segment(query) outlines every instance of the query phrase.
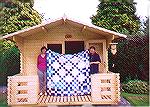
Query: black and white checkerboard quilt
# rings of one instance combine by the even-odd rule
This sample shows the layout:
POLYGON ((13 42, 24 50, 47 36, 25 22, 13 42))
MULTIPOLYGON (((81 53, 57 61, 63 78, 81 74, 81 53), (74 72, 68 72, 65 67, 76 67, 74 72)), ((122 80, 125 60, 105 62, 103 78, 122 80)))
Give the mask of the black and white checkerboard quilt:
POLYGON ((88 51, 84 51, 80 52, 77 54, 70 55, 70 54, 65 55, 56 53, 50 50, 48 50, 46 54, 47 58, 47 86, 47 92, 49 95, 58 96, 64 96, 81 95, 90 94, 91 90, 91 84, 90 73, 90 69, 88 51))

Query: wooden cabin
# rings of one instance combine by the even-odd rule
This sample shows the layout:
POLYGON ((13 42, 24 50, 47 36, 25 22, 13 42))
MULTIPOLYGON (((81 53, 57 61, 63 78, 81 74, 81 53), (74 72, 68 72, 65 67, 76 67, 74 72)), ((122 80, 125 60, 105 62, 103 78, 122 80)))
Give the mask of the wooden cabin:
POLYGON ((3 39, 5 38, 15 40, 16 44, 20 50, 21 54, 20 74, 8 77, 8 105, 34 105, 38 106, 59 105, 72 105, 93 104, 117 104, 120 100, 120 90, 119 73, 112 73, 108 71, 108 53, 107 51, 110 46, 110 44, 114 38, 125 37, 127 36, 125 35, 99 27, 95 26, 91 24, 87 24, 65 17, 55 20, 46 22, 30 28, 23 30, 10 34, 4 36, 3 39), (64 54, 72 53, 77 52, 88 49, 91 46, 95 46, 98 54, 100 55, 102 62, 100 66, 99 74, 95 74, 91 76, 91 95, 81 96, 60 97, 56 96, 50 96, 43 94, 39 94, 39 85, 37 71, 37 57, 40 53, 40 50, 43 45, 49 48, 54 51, 64 54))

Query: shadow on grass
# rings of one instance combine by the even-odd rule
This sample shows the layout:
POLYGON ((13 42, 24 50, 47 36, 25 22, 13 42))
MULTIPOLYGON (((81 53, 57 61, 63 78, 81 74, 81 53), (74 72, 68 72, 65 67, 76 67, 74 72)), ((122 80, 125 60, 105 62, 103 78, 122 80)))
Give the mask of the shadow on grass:
POLYGON ((7 94, 5 93, 1 93, 0 91, 0 107, 8 107, 7 102, 7 94))

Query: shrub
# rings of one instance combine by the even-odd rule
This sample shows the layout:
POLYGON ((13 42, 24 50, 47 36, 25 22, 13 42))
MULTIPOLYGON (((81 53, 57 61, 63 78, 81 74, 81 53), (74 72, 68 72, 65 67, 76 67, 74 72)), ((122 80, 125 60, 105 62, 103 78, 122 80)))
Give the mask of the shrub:
POLYGON ((15 43, 9 40, 1 40, 0 43, 0 86, 2 85, 6 85, 7 83, 7 76, 11 76, 16 74, 19 73, 20 69, 20 52, 18 48, 16 47, 15 43))
POLYGON ((123 85, 122 86, 123 91, 128 93, 139 94, 148 94, 149 92, 149 86, 147 82, 139 80, 130 80, 130 81, 123 85))
POLYGON ((114 55, 113 56, 109 49, 109 55, 108 53, 109 61, 109 70, 116 73, 120 73, 120 76, 121 82, 124 82, 128 80, 128 79, 132 79, 132 80, 136 79, 144 81, 149 81, 149 48, 149 37, 145 35, 146 36, 140 36, 136 35, 138 36, 129 37, 126 39, 122 38, 114 40, 114 42, 118 42, 117 49, 117 53, 114 55), (111 65, 115 64, 114 65, 114 66, 111 65))

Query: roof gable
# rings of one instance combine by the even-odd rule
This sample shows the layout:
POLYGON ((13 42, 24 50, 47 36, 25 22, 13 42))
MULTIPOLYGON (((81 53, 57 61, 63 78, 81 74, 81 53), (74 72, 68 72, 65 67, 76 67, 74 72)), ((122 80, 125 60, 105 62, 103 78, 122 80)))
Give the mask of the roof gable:
POLYGON ((70 24, 77 27, 81 27, 82 29, 80 30, 85 30, 85 29, 96 33, 100 33, 100 34, 102 33, 107 34, 112 36, 113 34, 115 38, 122 37, 126 38, 127 36, 123 34, 118 33, 110 30, 108 30, 104 28, 98 27, 94 25, 81 22, 82 21, 77 21, 73 19, 65 17, 60 18, 55 20, 51 20, 47 21, 35 26, 22 30, 16 32, 3 36, 3 38, 7 38, 20 35, 28 35, 38 31, 44 31, 42 30, 46 31, 48 30, 47 28, 61 25, 62 24, 70 24))

